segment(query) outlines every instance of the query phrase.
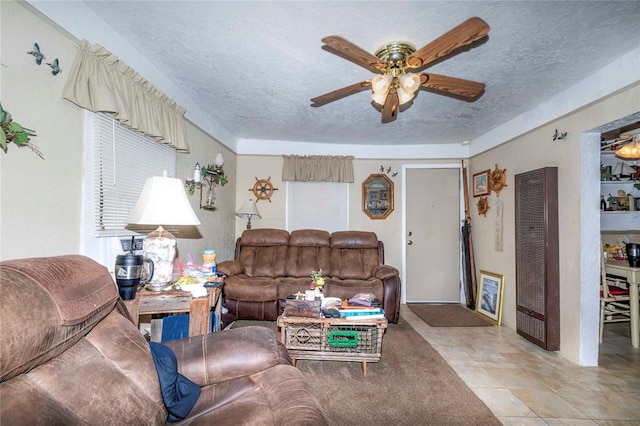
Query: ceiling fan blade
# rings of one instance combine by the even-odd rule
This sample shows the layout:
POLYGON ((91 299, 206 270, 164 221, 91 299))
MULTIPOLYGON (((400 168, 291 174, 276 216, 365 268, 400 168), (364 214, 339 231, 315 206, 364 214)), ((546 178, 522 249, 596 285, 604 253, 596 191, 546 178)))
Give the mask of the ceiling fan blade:
POLYGON ((406 61, 409 68, 424 68, 435 60, 448 54, 461 47, 471 43, 485 36, 489 33, 490 28, 488 24, 480 18, 473 17, 454 28, 412 54, 406 61))
POLYGON ((388 123, 394 121, 397 117, 398 110, 399 104, 399 100, 396 88, 390 88, 385 101, 382 111, 382 123, 388 123))
POLYGON ((345 97, 362 91, 366 90, 371 87, 371 80, 367 80, 361 82, 350 85, 311 99, 312 104, 310 105, 313 107, 318 107, 345 97))
POLYGON ((385 64, 377 57, 352 43, 341 37, 336 35, 324 37, 322 40, 330 49, 331 51, 339 53, 347 59, 375 73, 379 73, 381 69, 385 67, 385 64))
POLYGON ((429 73, 429 74, 420 74, 421 82, 421 88, 430 89, 460 96, 465 98, 472 99, 479 97, 484 92, 485 84, 473 81, 429 73))

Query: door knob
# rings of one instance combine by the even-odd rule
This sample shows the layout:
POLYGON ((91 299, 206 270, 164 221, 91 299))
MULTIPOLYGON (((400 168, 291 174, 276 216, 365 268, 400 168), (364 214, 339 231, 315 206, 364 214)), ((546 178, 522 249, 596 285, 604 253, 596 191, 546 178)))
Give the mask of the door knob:
POLYGON ((409 240, 407 244, 410 245, 414 244, 413 243, 412 240, 409 240))

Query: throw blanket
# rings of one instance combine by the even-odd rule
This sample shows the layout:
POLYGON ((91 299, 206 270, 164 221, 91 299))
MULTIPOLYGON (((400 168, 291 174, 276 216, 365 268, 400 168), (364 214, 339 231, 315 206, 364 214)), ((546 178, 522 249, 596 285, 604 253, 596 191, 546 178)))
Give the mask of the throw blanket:
POLYGON ((167 418, 168 422, 177 422, 185 418, 189 413, 198 399, 201 391, 199 386, 188 379, 184 376, 178 373, 177 362, 175 355, 171 349, 163 345, 154 342, 150 342, 150 348, 157 371, 159 379, 163 401, 168 412, 167 418))

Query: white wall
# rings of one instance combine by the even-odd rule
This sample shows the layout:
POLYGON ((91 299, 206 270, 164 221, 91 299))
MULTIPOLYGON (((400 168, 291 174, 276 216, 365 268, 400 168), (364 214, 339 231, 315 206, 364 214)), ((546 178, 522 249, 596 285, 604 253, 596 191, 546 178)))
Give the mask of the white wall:
MULTIPOLYGON (((472 209, 473 237, 477 268, 505 275, 505 286, 503 316, 504 325, 515 329, 515 287, 514 188, 514 174, 549 166, 557 166, 559 178, 559 223, 561 327, 561 355, 579 364, 580 345, 589 343, 580 340, 581 310, 580 296, 584 282, 592 282, 597 286, 597 277, 582 277, 582 251, 586 249, 581 238, 583 184, 583 148, 580 141, 582 133, 640 110, 640 84, 636 86, 574 113, 561 118, 471 159, 469 175, 488 169, 493 169, 497 163, 500 169, 506 168, 507 187, 499 193, 499 198, 504 204, 504 252, 494 251, 493 232, 494 207, 498 199, 494 193, 488 197, 490 209, 486 217, 478 215, 477 209, 472 209), (568 134, 567 139, 556 141, 552 140, 555 129, 568 134)), ((588 301, 589 305, 586 310, 597 316, 597 299, 588 301)), ((592 233, 599 234, 599 223, 594 223, 592 233)), ((594 334, 583 339, 597 339, 597 328, 594 334)), ((598 205, 595 201, 592 207, 597 215, 598 205)), ((593 176, 599 177, 599 170, 593 170, 593 176)), ((584 319, 593 325, 593 319, 584 319)), ((600 149, 594 149, 596 156, 600 149)))
POLYGON ((60 97, 65 81, 64 69, 70 66, 75 54, 75 43, 17 3, 1 1, 0 5, 2 38, 0 91, 3 108, 11 113, 15 121, 37 132, 37 136, 31 140, 39 146, 44 155, 44 161, 27 148, 19 148, 13 143, 9 144, 8 153, 0 152, 0 209, 1 259, 23 257, 78 253, 80 242, 81 210, 81 187, 83 180, 83 125, 82 111, 60 97), (33 56, 26 54, 33 46, 37 41, 48 62, 57 57, 63 71, 55 77, 44 62, 38 67, 33 56))
MULTIPOLYGON (((47 256, 81 253, 81 239, 84 138, 84 111, 61 97, 66 78, 65 70, 69 69, 75 56, 77 41, 23 3, 2 0, 0 9, 2 49, 0 63, 0 97, 3 107, 11 113, 15 121, 38 132, 33 141, 44 153, 44 161, 28 149, 9 144, 8 153, 0 152, 0 260, 37 256, 47 256), (44 64, 38 66, 31 55, 26 54, 32 47, 34 42, 38 42, 47 62, 58 57, 62 72, 56 76, 52 75, 48 66, 44 64)), ((198 209, 199 194, 190 197, 194 210, 202 223, 197 229, 181 229, 178 235, 178 250, 181 258, 190 252, 199 260, 203 248, 210 247, 217 250, 221 259, 233 257, 236 155, 198 128, 188 122, 187 135, 191 150, 190 154, 178 154, 178 178, 193 176, 194 163, 212 164, 218 150, 222 150, 225 160, 225 170, 230 177, 228 185, 217 190, 219 211, 211 212, 198 209)))

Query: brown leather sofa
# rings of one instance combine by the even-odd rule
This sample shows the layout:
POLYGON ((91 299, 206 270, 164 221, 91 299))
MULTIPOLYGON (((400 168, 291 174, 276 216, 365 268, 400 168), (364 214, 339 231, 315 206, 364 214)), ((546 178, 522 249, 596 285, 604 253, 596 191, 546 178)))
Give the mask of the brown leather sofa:
POLYGON ((218 263, 218 272, 226 274, 224 292, 229 313, 239 319, 275 320, 280 313, 287 296, 309 289, 312 271, 322 270, 325 281, 323 292, 324 296, 348 299, 359 293, 372 293, 381 300, 387 321, 398 323, 401 286, 398 269, 384 264, 384 245, 373 232, 345 231, 330 233, 326 231, 305 229, 290 232, 278 229, 251 229, 246 231, 236 240, 235 259, 218 263))
MULTIPOLYGON (((4 425, 159 425, 167 423, 167 414, 149 344, 129 319, 108 270, 85 256, 69 256, 24 259, 0 262, 0 328, 2 335, 0 350, 0 423, 4 425)), ((270 329, 254 326, 172 341, 165 344, 175 352, 179 372, 200 386, 200 396, 186 418, 177 424, 201 425, 323 425, 327 423, 318 402, 310 392, 302 373, 291 365, 287 351, 270 329)))

